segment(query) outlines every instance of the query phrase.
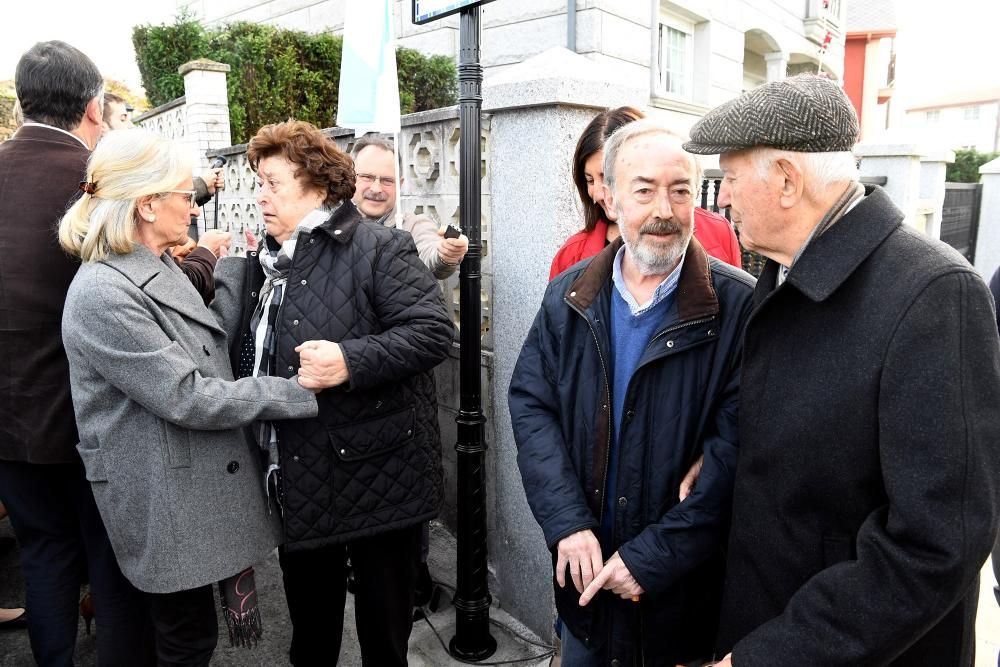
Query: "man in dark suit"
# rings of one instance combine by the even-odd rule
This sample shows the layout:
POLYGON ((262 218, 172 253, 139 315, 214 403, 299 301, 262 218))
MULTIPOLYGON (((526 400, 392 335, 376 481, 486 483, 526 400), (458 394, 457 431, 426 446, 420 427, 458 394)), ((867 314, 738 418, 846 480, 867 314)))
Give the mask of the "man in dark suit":
POLYGON ((56 227, 84 177, 87 159, 101 136, 103 80, 94 63, 66 42, 39 42, 21 57, 15 73, 16 91, 25 122, 12 138, 0 145, 0 415, 0 499, 7 506, 21 549, 29 613, 28 628, 34 656, 39 665, 71 665, 76 638, 80 584, 88 576, 97 611, 99 664, 141 664, 142 618, 138 595, 120 572, 75 448, 78 440, 70 394, 68 365, 60 334, 64 297, 78 266, 57 246, 56 227))
POLYGON ((860 185, 852 151, 858 134, 858 121, 849 99, 833 81, 814 76, 797 76, 764 85, 710 112, 693 127, 687 151, 719 155, 724 177, 718 205, 730 207, 744 246, 769 258, 755 288, 753 309, 745 330, 740 399, 740 443, 718 649, 725 665, 965 667, 973 665, 979 573, 996 535, 1000 457, 1000 342, 989 290, 975 270, 953 249, 914 230, 882 189, 860 185))

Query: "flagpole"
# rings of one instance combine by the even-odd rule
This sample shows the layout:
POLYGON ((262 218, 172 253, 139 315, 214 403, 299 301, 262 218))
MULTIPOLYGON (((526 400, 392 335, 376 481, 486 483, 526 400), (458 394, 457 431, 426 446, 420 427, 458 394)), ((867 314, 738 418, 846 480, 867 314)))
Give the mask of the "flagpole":
POLYGON ((469 240, 468 251, 460 267, 460 408, 457 418, 457 585, 455 598, 456 632, 449 645, 451 656, 467 661, 481 661, 494 654, 497 644, 489 629, 489 609, 492 600, 488 589, 486 503, 485 492, 485 419, 481 403, 481 166, 481 89, 483 74, 480 58, 480 10, 478 4, 460 12, 460 56, 458 70, 460 93, 460 225, 469 240))

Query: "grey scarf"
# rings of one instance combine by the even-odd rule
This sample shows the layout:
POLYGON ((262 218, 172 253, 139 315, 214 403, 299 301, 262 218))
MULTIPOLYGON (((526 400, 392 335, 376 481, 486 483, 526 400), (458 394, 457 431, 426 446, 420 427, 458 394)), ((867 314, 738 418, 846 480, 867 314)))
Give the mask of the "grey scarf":
MULTIPOLYGON (((310 234, 313 229, 330 219, 339 204, 332 208, 323 206, 308 213, 278 250, 270 250, 264 245, 258 257, 266 278, 260 290, 258 303, 250 321, 250 335, 255 336, 266 311, 267 323, 259 357, 256 361, 254 376, 274 375, 277 347, 275 332, 278 312, 299 236, 310 234)), ((264 478, 265 490, 269 498, 272 483, 277 491, 280 487, 278 480, 279 468, 278 440, 277 431, 271 421, 258 421, 257 436, 258 444, 266 454, 267 460, 264 478)), ((276 492, 276 497, 280 505, 280 497, 276 492)))

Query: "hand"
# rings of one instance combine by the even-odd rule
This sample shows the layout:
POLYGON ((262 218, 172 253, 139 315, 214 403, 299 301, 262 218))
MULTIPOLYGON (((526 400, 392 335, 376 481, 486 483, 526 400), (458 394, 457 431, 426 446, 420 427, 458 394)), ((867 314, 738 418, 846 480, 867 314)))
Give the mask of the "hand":
POLYGON ((244 235, 246 242, 246 251, 256 251, 259 246, 259 240, 255 236, 250 229, 244 229, 244 235))
POLYGON ((702 469, 704 458, 703 453, 692 465, 681 482, 679 490, 679 500, 682 502, 689 496, 698 480, 702 469))
POLYGON ((205 183, 207 189, 210 194, 214 194, 218 190, 225 190, 225 179, 222 167, 219 168, 209 169, 202 173, 201 177, 205 183))
POLYGON ((469 240, 463 233, 457 238, 444 238, 444 233, 445 227, 441 226, 437 232, 440 237, 438 244, 438 255, 444 263, 454 266, 460 264, 464 257, 468 249, 469 240))
POLYGON ((206 248, 212 252, 217 257, 223 257, 227 255, 231 242, 231 234, 220 230, 206 230, 201 236, 198 242, 198 246, 206 248))
POLYGON ((557 548, 556 579, 559 586, 564 588, 566 581, 565 572, 568 565, 573 583, 577 591, 582 593, 587 585, 593 580, 594 574, 602 568, 603 561, 599 543, 592 530, 588 529, 574 533, 559 541, 557 548))
POLYGON ((183 260, 197 245, 195 241, 189 237, 185 236, 185 240, 180 244, 170 248, 170 252, 173 257, 179 260, 183 260))
POLYGON ((602 588, 610 590, 624 599, 637 598, 645 592, 632 576, 617 552, 614 553, 580 597, 579 606, 585 606, 602 588))
POLYGON ((323 389, 337 386, 349 380, 349 374, 344 356, 340 345, 334 342, 323 340, 313 340, 304 342, 295 348, 295 352, 299 353, 300 357, 299 382, 303 387, 311 389, 323 389))
POLYGON ((732 667, 732 653, 726 655, 723 659, 719 661, 714 663, 709 663, 717 667, 732 667))

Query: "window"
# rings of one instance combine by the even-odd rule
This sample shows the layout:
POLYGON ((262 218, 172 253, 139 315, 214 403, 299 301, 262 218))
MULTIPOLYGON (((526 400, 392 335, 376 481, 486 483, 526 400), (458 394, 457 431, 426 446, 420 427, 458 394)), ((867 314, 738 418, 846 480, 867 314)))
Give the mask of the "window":
POLYGON ((926 124, 936 124, 940 119, 940 110, 931 110, 926 112, 926 124))
POLYGON ((664 24, 660 24, 660 86, 663 91, 685 97, 689 96, 689 84, 691 61, 688 54, 691 35, 664 24))
POLYGON ((981 107, 977 106, 964 107, 964 120, 969 121, 974 121, 979 119, 980 115, 980 108, 981 107))
POLYGON ((694 64, 694 27, 686 22, 661 17, 658 38, 658 84, 659 92, 690 99, 692 95, 694 64))

